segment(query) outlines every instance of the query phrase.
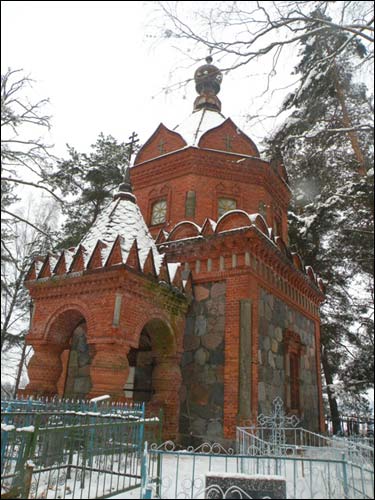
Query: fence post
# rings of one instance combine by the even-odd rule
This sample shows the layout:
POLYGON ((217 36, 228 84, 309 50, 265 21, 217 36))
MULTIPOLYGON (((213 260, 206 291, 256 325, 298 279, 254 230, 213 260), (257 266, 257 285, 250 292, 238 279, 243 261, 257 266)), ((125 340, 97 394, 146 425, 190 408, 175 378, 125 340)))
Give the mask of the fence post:
POLYGON ((15 473, 16 473, 12 483, 12 487, 19 488, 23 494, 22 498, 27 498, 26 493, 29 493, 34 465, 33 461, 36 447, 40 424, 40 414, 37 414, 35 420, 34 432, 26 432, 26 437, 25 439, 26 443, 24 447, 20 447, 20 453, 17 461, 15 473))
POLYGON ((142 414, 139 424, 140 422, 139 433, 139 449, 141 453, 141 451, 143 447, 144 436, 145 420, 145 404, 143 401, 141 409, 142 414))
MULTIPOLYGON (((94 439, 95 431, 94 427, 91 427, 91 423, 92 424, 94 425, 96 421, 96 417, 91 416, 89 422, 90 422, 90 429, 89 434, 90 432, 89 448, 88 453, 89 461, 89 465, 91 468, 93 464, 94 446, 94 439)), ((93 412, 98 412, 97 403, 98 402, 94 401, 93 408, 93 412)), ((88 407, 87 412, 91 411, 88 407)))
POLYGON ((33 462, 28 460, 25 465, 25 470, 22 487, 23 491, 22 492, 22 498, 27 499, 29 498, 29 496, 31 485, 33 471, 34 467, 34 463, 33 462))
POLYGON ((342 454, 342 458, 343 474, 343 480, 344 498, 348 500, 349 496, 348 480, 347 473, 347 465, 346 458, 345 454, 342 454))
MULTIPOLYGON (((8 431, 2 430, 1 433, 1 475, 3 472, 3 470, 5 455, 7 445, 8 437, 8 431)), ((4 424, 8 425, 9 421, 9 415, 5 415, 4 420, 4 424)), ((4 412, 8 413, 12 413, 12 408, 10 404, 9 405, 4 412)))
POLYGON ((148 465, 147 461, 148 455, 148 445, 147 440, 144 444, 144 449, 142 458, 141 463, 141 498, 144 499, 151 499, 152 497, 152 491, 148 484, 148 465))

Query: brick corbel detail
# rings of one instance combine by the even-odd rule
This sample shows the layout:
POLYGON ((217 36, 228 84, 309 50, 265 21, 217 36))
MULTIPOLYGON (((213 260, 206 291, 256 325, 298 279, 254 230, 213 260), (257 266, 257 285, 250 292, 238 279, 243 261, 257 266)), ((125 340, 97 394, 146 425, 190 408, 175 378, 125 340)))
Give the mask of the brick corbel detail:
POLYGON ((32 345, 34 352, 28 366, 28 373, 30 381, 23 393, 25 395, 29 394, 51 397, 57 395, 57 383, 60 377, 62 370, 61 354, 64 349, 64 345, 60 344, 42 343, 32 345))
POLYGON ((90 346, 93 353, 93 358, 90 367, 90 374, 92 387, 88 397, 91 398, 109 394, 113 400, 122 401, 125 399, 124 392, 124 386, 127 380, 129 372, 129 365, 127 355, 131 347, 127 344, 107 343, 95 343, 90 346))

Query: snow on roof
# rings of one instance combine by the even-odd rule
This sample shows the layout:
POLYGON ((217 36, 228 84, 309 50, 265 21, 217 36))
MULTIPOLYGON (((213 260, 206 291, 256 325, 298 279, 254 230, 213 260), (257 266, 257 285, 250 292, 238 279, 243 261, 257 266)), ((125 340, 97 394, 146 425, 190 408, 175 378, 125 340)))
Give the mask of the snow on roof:
POLYGON ((218 222, 216 222, 210 218, 207 219, 213 231, 215 231, 217 223, 218 222))
POLYGON ((222 124, 227 118, 219 112, 203 108, 201 110, 194 112, 180 124, 176 126, 173 130, 181 135, 188 145, 189 146, 196 146, 204 133, 222 124))
POLYGON ((178 262, 176 263, 167 263, 169 273, 171 282, 172 282, 176 274, 177 270, 180 265, 180 263, 178 262))
POLYGON ((94 224, 86 235, 82 240, 81 243, 90 254, 93 250, 98 240, 100 240, 108 245, 104 252, 106 255, 118 235, 122 236, 121 246, 123 253, 124 263, 135 239, 137 239, 141 268, 143 266, 151 247, 152 249, 155 261, 156 271, 159 272, 162 256, 158 251, 137 204, 128 199, 118 198, 111 202, 109 206, 104 209, 94 224))
POLYGON ((37 260, 34 261, 35 265, 35 269, 37 276, 40 271, 43 265, 43 261, 37 260))
POLYGON ((64 254, 65 260, 66 268, 69 269, 73 259, 75 252, 76 251, 72 250, 68 249, 69 250, 64 250, 64 254))
POLYGON ((51 254, 49 254, 49 260, 51 271, 55 268, 56 265, 58 260, 58 256, 51 254))

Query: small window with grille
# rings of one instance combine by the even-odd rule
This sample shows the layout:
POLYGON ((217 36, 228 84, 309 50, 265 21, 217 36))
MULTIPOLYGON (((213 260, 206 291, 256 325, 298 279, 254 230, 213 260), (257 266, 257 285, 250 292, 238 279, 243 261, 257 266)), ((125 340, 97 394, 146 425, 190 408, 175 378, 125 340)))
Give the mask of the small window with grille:
POLYGON ((152 206, 152 210, 151 223, 152 225, 156 225, 164 223, 166 221, 167 209, 167 203, 166 199, 162 199, 155 202, 152 206))
POLYGON ((218 199, 218 217, 220 217, 225 213, 231 210, 233 210, 237 208, 237 201, 234 199, 222 197, 218 199))
POLYGON ((194 217, 195 215, 196 201, 196 192, 194 191, 189 191, 186 193, 185 208, 185 216, 188 217, 194 217))

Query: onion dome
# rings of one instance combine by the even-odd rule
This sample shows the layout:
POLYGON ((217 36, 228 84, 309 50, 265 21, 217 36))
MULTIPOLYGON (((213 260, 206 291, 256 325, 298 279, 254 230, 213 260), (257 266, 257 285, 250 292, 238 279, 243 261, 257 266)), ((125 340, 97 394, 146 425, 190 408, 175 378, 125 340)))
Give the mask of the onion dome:
POLYGON ((206 63, 198 68, 195 73, 194 76, 196 90, 199 95, 195 100, 194 105, 194 111, 197 111, 201 109, 209 109, 221 112, 221 103, 217 96, 220 90, 222 79, 222 74, 218 68, 212 64, 212 57, 208 56, 206 59, 206 63))

